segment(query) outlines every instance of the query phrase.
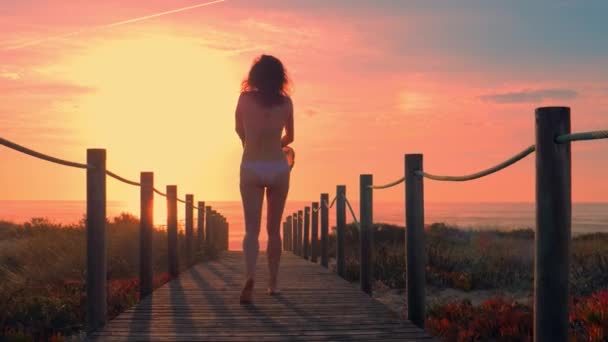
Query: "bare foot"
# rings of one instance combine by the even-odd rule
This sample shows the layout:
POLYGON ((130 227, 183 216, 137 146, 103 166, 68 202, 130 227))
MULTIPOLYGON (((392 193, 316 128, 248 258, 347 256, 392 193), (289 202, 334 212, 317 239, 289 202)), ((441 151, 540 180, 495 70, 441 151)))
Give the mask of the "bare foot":
POLYGON ((252 297, 254 284, 254 280, 250 278, 246 282, 242 290, 240 297, 240 303, 243 304, 251 304, 252 302, 252 297))

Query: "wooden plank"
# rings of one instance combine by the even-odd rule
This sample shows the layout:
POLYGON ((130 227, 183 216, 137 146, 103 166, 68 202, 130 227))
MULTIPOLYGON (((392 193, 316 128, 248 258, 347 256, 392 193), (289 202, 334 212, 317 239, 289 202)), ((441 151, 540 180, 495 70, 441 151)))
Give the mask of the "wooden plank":
POLYGON ((269 277, 265 259, 265 253, 261 253, 256 272, 257 279, 253 305, 240 305, 238 300, 243 280, 244 265, 242 252, 224 252, 219 260, 197 265, 184 272, 177 278, 158 289, 138 304, 109 322, 104 329, 89 336, 92 341, 147 341, 152 340, 175 341, 198 341, 202 340, 225 341, 255 340, 260 341, 328 341, 359 340, 406 341, 433 340, 428 334, 408 321, 400 320, 398 315, 351 284, 325 268, 309 262, 291 253, 284 253, 282 257, 279 283, 283 294, 276 296, 266 296, 265 290, 269 277))

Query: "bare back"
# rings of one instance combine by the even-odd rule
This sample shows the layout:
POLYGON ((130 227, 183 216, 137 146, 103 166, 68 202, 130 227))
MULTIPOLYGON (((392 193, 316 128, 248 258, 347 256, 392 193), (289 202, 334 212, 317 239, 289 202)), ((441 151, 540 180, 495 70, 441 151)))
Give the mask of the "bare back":
POLYGON ((244 145, 244 149, 242 161, 263 160, 278 160, 285 159, 282 147, 293 141, 293 105, 291 100, 287 96, 282 103, 271 106, 266 106, 260 103, 253 93, 242 93, 240 97, 236 110, 236 130, 244 145), (282 138, 282 134, 284 127, 286 131, 286 136, 282 138))

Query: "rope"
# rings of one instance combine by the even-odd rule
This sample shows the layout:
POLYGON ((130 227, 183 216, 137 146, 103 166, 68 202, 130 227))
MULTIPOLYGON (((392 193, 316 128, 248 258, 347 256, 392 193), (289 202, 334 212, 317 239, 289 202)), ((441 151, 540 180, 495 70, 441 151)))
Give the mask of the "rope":
POLYGON ((137 182, 126 179, 110 171, 106 170, 106 174, 111 177, 116 179, 127 184, 129 184, 135 186, 141 186, 141 184, 137 182))
POLYGON ((78 163, 64 160, 40 153, 27 148, 2 138, 0 138, 0 144, 12 149, 20 152, 43 160, 62 165, 67 166, 84 169, 90 168, 87 164, 78 163))
MULTIPOLYGON (((58 164, 77 168, 86 169, 90 167, 86 164, 83 164, 64 160, 43 154, 32 150, 17 144, 9 141, 3 138, 0 138, 0 144, 17 151, 37 158, 58 164)), ((118 175, 106 169, 106 175, 124 183, 135 186, 141 186, 141 183, 129 180, 118 175)), ((154 192, 161 196, 166 197, 166 194, 154 188, 154 192)), ((182 203, 187 203, 179 198, 176 200, 182 203)), ((193 209, 199 209, 199 207, 193 205, 193 209)))
POLYGON ((154 189, 153 188, 154 192, 161 196, 165 197, 168 196, 164 193, 163 193, 155 188, 154 189))
POLYGON ((328 206, 326 207, 329 209, 331 209, 334 205, 337 198, 337 196, 335 196, 331 202, 332 203, 328 206))
POLYGON ((354 223, 357 225, 359 225, 359 223, 353 210, 350 203, 346 197, 344 198, 346 203, 353 218, 354 223))
POLYGON ((374 189, 384 189, 392 187, 397 185, 405 181, 405 177, 403 177, 393 182, 383 185, 370 185, 369 188, 374 189))
POLYGON ((526 149, 507 160, 499 164, 487 169, 473 174, 462 176, 442 176, 434 175, 421 171, 417 171, 416 174, 420 176, 434 180, 441 181, 452 181, 456 182, 461 181, 467 181, 472 180, 486 176, 501 170, 515 163, 524 158, 536 150, 535 145, 531 145, 526 149))
POLYGON ((602 131, 598 131, 586 132, 567 134, 561 135, 555 138, 556 143, 565 143, 575 141, 589 140, 604 139, 608 139, 608 130, 604 130, 602 131))
POLYGON ((181 203, 185 203, 184 204, 187 202, 179 198, 176 199, 176 200, 181 203))

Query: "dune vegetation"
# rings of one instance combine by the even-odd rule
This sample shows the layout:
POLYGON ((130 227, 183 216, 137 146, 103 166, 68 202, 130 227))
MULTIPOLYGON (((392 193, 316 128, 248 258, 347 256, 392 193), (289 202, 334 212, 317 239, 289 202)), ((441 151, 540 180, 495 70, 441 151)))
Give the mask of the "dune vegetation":
MULTIPOLYGON (((428 301, 427 316, 427 328, 432 334, 450 341, 472 341, 495 340, 516 341, 525 340, 532 337, 532 319, 531 298, 533 290, 534 231, 530 229, 519 229, 510 231, 488 230, 466 230, 439 223, 427 226, 425 237, 427 253, 427 286, 434 289, 454 289, 470 293, 477 291, 504 293, 526 293, 527 301, 516 300, 510 296, 500 295, 485 299, 478 305, 474 305, 467 299, 457 302, 428 301)), ((596 233, 573 237, 570 272, 571 312, 570 322, 573 340, 588 341, 605 341, 608 337, 608 248, 608 234, 596 233)), ((384 288, 405 289, 405 228, 387 224, 374 224, 374 279, 384 288)), ((359 277, 359 233, 353 224, 347 226, 345 237, 346 278, 351 281, 357 281, 359 277)), ((330 255, 335 256, 335 233, 330 235, 330 255)))
MULTIPOLYGON (((46 340, 59 340, 63 337, 82 333, 85 320, 86 296, 85 280, 86 276, 86 234, 83 221, 74 225, 55 224, 45 219, 36 218, 22 225, 0 221, 0 340, 13 341, 46 340)), ((112 318, 139 300, 139 219, 128 214, 122 214, 108 221, 107 227, 108 297, 108 317, 112 318)), ((154 286, 158 287, 169 280, 167 269, 167 236, 164 230, 155 230, 153 236, 153 256, 154 286)), ((180 267, 188 267, 184 251, 184 235, 180 232, 178 239, 180 246, 180 267)), ((213 258, 216 254, 209 245, 196 255, 196 260, 213 258)))

